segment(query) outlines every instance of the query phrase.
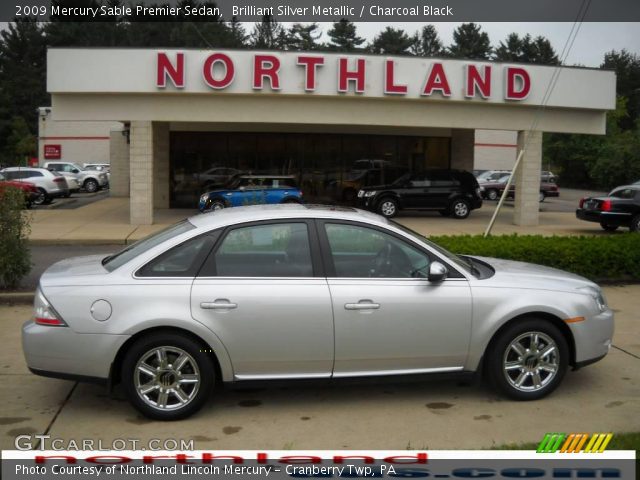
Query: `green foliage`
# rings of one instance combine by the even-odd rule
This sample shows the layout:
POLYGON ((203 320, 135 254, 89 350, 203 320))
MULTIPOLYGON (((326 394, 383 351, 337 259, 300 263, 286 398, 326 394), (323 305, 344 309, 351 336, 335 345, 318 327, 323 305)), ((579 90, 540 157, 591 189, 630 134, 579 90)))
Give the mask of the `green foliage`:
POLYGON ((320 49, 323 45, 317 42, 323 32, 320 31, 317 23, 313 23, 306 25, 296 23, 291 26, 288 32, 288 50, 311 51, 320 49))
POLYGON ((493 51, 488 34, 481 31, 481 26, 474 23, 464 23, 454 30, 453 36, 454 40, 453 44, 449 46, 448 51, 450 56, 457 58, 480 59, 489 59, 493 51))
POLYGON ((467 235, 461 236, 446 236, 430 237, 430 240, 455 253, 492 257, 538 264, 565 270, 588 278, 595 281, 607 280, 612 281, 640 281, 640 235, 635 232, 615 235, 559 237, 527 236, 512 235, 483 237, 467 235))
POLYGON ((402 29, 398 29, 388 26, 375 37, 369 48, 371 52, 380 54, 403 55, 408 53, 414 42, 414 40, 402 29))
POLYGON ((539 36, 534 39, 528 34, 521 38, 517 33, 511 33, 504 42, 500 42, 498 47, 495 50, 494 59, 499 61, 516 62, 536 63, 548 65, 556 65, 560 63, 559 59, 549 40, 542 36, 539 36))
POLYGON ((19 189, 10 186, 0 189, 0 288, 17 288, 22 278, 31 270, 30 253, 27 243, 29 231, 29 217, 23 213, 25 202, 24 193, 19 189))
POLYGON ((431 57, 435 57, 444 56, 446 52, 434 25, 428 25, 423 27, 421 31, 415 33, 412 39, 413 43, 412 47, 412 51, 416 56, 431 57))
POLYGON ((5 149, 5 155, 8 160, 8 163, 18 165, 25 165, 28 159, 36 155, 37 151, 37 146, 36 137, 30 131, 26 121, 21 117, 14 117, 11 122, 10 127, 10 132, 7 139, 7 143, 5 149))
POLYGON ((330 50, 342 52, 351 52, 358 51, 363 43, 365 42, 365 39, 357 35, 357 29, 354 23, 346 19, 342 19, 338 22, 334 22, 332 28, 327 33, 330 39, 330 42, 328 46, 330 50))

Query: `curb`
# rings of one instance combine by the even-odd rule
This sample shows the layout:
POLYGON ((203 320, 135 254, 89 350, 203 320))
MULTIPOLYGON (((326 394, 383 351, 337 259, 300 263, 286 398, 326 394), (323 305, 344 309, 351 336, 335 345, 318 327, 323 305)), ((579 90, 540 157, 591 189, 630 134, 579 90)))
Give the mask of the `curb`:
POLYGON ((10 293, 0 293, 0 305, 21 304, 33 304, 35 292, 12 292, 10 293))

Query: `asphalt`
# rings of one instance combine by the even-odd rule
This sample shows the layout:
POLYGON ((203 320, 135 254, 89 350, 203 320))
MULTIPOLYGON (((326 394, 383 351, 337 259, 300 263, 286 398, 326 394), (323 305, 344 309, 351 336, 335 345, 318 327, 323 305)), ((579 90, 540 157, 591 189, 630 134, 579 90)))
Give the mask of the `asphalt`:
POLYGON ((605 287, 605 293, 616 314, 615 346, 604 360, 575 372, 569 372, 558 390, 543 400, 523 403, 502 399, 486 387, 464 384, 454 381, 437 381, 402 383, 371 383, 334 386, 274 386, 244 390, 221 389, 215 392, 203 410, 190 419, 168 423, 152 421, 142 417, 127 403, 120 392, 110 399, 103 387, 38 377, 29 373, 22 356, 20 341, 20 324, 32 314, 29 305, 0 305, 3 347, 0 351, 0 402, 3 406, 0 422, 0 449, 13 449, 15 436, 23 434, 47 434, 65 440, 95 439, 108 446, 116 439, 136 439, 143 448, 150 439, 193 440, 195 449, 412 449, 487 448, 507 443, 538 442, 546 432, 615 432, 640 431, 640 328, 637 313, 640 309, 640 285, 605 287))

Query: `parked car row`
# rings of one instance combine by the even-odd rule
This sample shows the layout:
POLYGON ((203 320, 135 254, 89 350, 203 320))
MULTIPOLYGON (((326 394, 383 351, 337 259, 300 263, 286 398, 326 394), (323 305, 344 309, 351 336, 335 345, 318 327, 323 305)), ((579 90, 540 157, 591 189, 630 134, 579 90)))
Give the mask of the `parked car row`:
POLYGON ((30 190, 27 206, 51 203, 55 198, 67 198, 73 193, 82 190, 91 193, 103 188, 108 188, 108 172, 89 169, 83 169, 77 164, 69 162, 46 162, 43 167, 8 167, 0 170, 2 181, 9 182, 26 191, 25 184, 31 185, 37 190, 38 194, 30 190))
MULTIPOLYGON (((506 187, 506 184, 511 174, 509 173, 504 174, 496 180, 486 181, 480 184, 481 191, 483 198, 494 201, 499 199, 502 195, 506 187)), ((558 185, 556 183, 552 182, 541 181, 538 198, 541 203, 548 197, 559 197, 560 194, 558 185)), ((515 198, 515 186, 512 182, 510 186, 507 198, 515 198)))
POLYGON ((11 180, 7 180, 5 176, 0 172, 0 198, 6 189, 11 187, 20 189, 23 192, 25 201, 25 207, 30 209, 33 204, 39 200, 42 195, 34 183, 11 180))

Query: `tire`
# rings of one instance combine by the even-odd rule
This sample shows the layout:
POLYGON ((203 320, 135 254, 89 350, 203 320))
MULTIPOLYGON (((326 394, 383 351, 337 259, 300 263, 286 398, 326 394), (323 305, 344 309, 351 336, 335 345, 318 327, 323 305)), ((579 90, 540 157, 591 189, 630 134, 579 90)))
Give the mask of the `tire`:
POLYGON ((396 216, 398 212, 398 202, 392 198, 383 198, 379 203, 377 209, 379 214, 387 218, 391 218, 396 216))
POLYGON ((607 224, 601 222, 600 224, 603 230, 610 232, 616 231, 618 228, 618 226, 617 225, 613 225, 607 224))
POLYGON ((559 385, 567 370, 569 359, 569 348, 561 331, 553 324, 543 319, 529 318, 514 323, 498 334, 490 344, 485 354, 487 358, 487 376, 495 389, 508 397, 518 400, 534 400, 542 398, 551 393, 559 385), (532 349, 532 342, 537 338, 536 346, 532 349), (521 352, 516 351, 515 345, 519 346, 521 352), (552 348, 548 353, 544 353, 546 348, 552 348), (547 368, 540 368, 542 364, 547 368))
POLYGON ((38 188, 39 192, 40 190, 40 195, 33 200, 33 204, 36 205, 42 205, 48 203, 51 201, 48 196, 46 191, 42 188, 38 188))
POLYGON ((631 221, 629 227, 630 231, 633 232, 640 232, 640 215, 636 215, 631 221))
POLYGON ((87 193, 92 193, 96 192, 99 188, 98 182, 96 180, 92 179, 88 179, 84 181, 83 187, 87 193))
POLYGON ((215 200, 210 203, 208 211, 214 211, 221 210, 227 207, 226 206, 223 200, 218 199, 216 200, 215 200))
POLYGON ((176 420, 186 418, 199 410, 207 400, 215 384, 215 367, 211 357, 200 344, 188 336, 180 333, 157 332, 141 338, 129 348, 123 359, 121 375, 123 387, 131 404, 146 417, 158 420, 176 420), (184 359, 180 368, 172 368, 180 358, 184 359))
POLYGON ((498 191, 495 189, 490 189, 485 192, 485 195, 487 199, 492 201, 496 201, 499 197, 498 191))
POLYGON ((539 192, 539 203, 545 202, 544 201, 546 197, 546 194, 543 192, 539 192))
POLYGON ((455 199, 451 204, 449 210, 452 217, 458 219, 464 219, 468 217, 470 213, 471 209, 468 201, 464 199, 455 199))

